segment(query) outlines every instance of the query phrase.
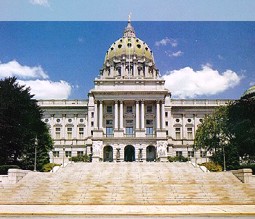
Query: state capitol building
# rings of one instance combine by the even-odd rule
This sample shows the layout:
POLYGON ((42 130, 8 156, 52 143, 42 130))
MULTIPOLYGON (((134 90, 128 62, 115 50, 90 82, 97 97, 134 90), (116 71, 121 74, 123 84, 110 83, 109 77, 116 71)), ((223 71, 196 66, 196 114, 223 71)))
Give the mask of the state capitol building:
POLYGON ((106 161, 110 162, 135 161, 167 161, 167 156, 182 156, 195 159, 199 162, 205 161, 207 155, 205 151, 194 150, 193 146, 196 129, 206 114, 211 114, 216 106, 225 105, 228 101, 224 100, 182 99, 171 99, 171 92, 164 87, 165 81, 160 76, 154 60, 152 52, 147 44, 136 36, 134 29, 129 21, 122 37, 113 43, 106 53, 104 63, 99 75, 94 82, 94 88, 89 91, 87 100, 39 100, 38 102, 43 111, 43 120, 48 126, 54 142, 54 149, 50 154, 51 162, 59 163, 66 162, 73 156, 90 155, 93 162, 106 161))

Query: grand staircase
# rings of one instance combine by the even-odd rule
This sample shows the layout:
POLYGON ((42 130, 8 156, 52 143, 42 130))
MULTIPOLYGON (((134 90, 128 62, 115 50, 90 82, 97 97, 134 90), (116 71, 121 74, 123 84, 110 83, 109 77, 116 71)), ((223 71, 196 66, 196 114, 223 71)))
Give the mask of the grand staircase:
POLYGON ((126 163, 72 163, 61 169, 55 173, 49 173, 31 172, 27 175, 15 185, 0 185, 0 204, 57 204, 92 205, 136 205, 146 205, 151 204, 155 205, 182 204, 255 204, 255 185, 242 183, 230 172, 221 172, 217 173, 209 172, 204 172, 199 168, 195 168, 189 163, 136 163, 138 162, 126 163))

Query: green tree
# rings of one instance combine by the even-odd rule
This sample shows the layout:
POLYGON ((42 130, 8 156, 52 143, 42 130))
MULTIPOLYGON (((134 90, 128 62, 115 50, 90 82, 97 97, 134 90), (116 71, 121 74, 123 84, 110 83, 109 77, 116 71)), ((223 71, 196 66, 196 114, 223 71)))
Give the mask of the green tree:
POLYGON ((255 150, 255 97, 247 95, 239 100, 233 102, 229 107, 229 129, 231 132, 235 137, 235 142, 237 146, 240 157, 247 158, 249 160, 254 162, 255 150), (249 159, 254 158, 251 160, 249 159))
POLYGON ((42 116, 42 112, 37 103, 37 102, 30 93, 30 88, 27 88, 18 84, 15 77, 0 80, 0 149, 1 153, 0 160, 0 164, 17 164, 22 166, 25 168, 31 168, 32 163, 34 162, 35 148, 35 139, 38 138, 37 157, 39 167, 49 160, 48 152, 52 147, 52 141, 48 132, 48 129, 45 123, 41 121, 42 116))
POLYGON ((195 138, 194 145, 197 150, 202 148, 213 153, 213 155, 211 158, 214 162, 218 163, 224 166, 224 157, 227 169, 231 169, 237 166, 239 162, 239 158, 238 153, 236 146, 234 142, 234 137, 229 128, 229 111, 228 106, 221 106, 216 109, 211 115, 207 115, 199 126, 196 132, 195 138))

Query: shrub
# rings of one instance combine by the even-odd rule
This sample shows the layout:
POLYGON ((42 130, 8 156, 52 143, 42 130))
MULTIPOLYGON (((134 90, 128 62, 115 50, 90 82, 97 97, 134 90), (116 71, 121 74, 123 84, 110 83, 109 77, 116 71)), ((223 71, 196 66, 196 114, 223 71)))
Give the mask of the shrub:
POLYGON ((181 162, 187 162, 188 160, 188 158, 186 158, 183 156, 177 156, 173 157, 169 156, 167 157, 169 162, 178 162, 176 161, 181 162))
POLYGON ((11 169, 20 169, 20 167, 16 165, 1 165, 0 168, 0 175, 7 175, 8 174, 8 170, 11 169))
POLYGON ((198 165, 205 166, 209 171, 214 172, 218 172, 222 171, 222 166, 216 163, 212 162, 206 162, 208 163, 203 163, 198 165))
POLYGON ((42 171, 43 172, 49 172, 56 166, 60 166, 60 164, 52 163, 48 163, 44 165, 43 164, 42 171))
POLYGON ((69 158, 70 161, 79 162, 90 162, 90 157, 87 155, 83 155, 81 156, 73 157, 69 158))

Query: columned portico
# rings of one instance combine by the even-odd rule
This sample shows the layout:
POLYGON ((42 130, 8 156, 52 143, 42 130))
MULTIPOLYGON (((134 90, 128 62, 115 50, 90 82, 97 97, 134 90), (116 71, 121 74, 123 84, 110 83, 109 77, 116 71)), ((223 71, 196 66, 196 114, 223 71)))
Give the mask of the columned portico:
POLYGON ((123 101, 120 101, 120 129, 122 132, 123 128, 123 101))
POLYGON ((116 99, 115 104, 115 116, 114 120, 115 122, 114 129, 117 130, 118 130, 118 102, 116 99))
POLYGON ((139 130, 140 126, 139 123, 140 119, 139 110, 139 101, 136 101, 136 130, 139 130))
MULTIPOLYGON (((161 122, 161 128, 164 129, 165 129, 165 104, 163 100, 161 103, 161 120, 160 118, 161 122)), ((159 118, 158 119, 159 121, 159 118)))
POLYGON ((97 101, 95 101, 94 104, 94 125, 95 129, 98 129, 98 114, 97 101))
POLYGON ((144 124, 144 102, 142 99, 141 104, 141 128, 143 131, 145 127, 144 124))
POLYGON ((156 101, 156 129, 159 130, 160 128, 160 102, 158 101, 156 101))

